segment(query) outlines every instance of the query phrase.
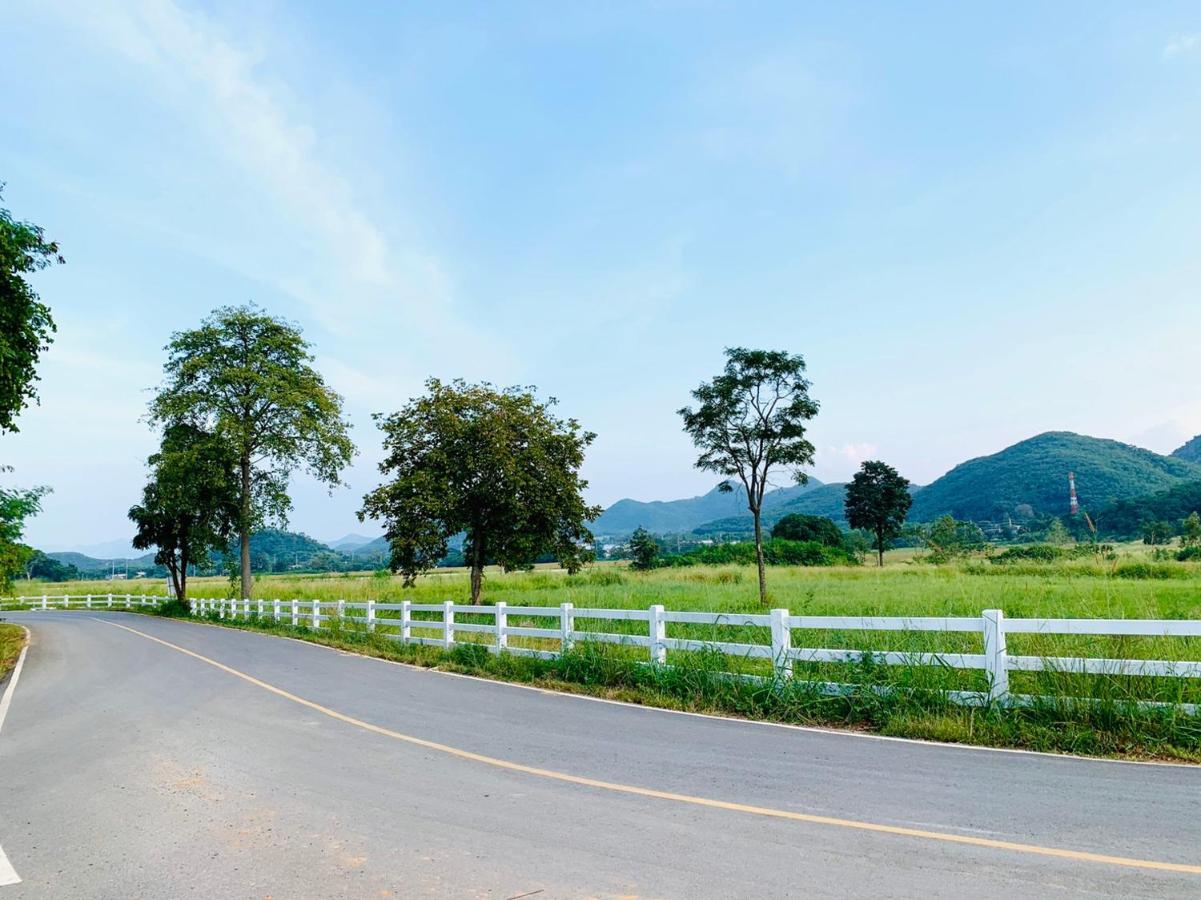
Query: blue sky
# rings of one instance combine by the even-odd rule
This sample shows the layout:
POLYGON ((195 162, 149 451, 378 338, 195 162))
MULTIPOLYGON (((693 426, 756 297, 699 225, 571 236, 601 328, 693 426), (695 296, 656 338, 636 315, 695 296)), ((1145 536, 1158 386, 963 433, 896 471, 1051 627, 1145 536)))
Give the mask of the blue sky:
POLYGON ((326 539, 363 530, 352 515, 377 478, 378 438, 369 413, 397 408, 431 375, 536 385, 599 435, 585 468, 594 501, 673 498, 707 490, 675 413, 697 382, 719 370, 723 346, 756 345, 804 353, 822 410, 813 427, 819 479, 844 480, 864 457, 884 458, 921 484, 961 461, 1048 429, 1070 429, 1168 451, 1201 430, 1201 379, 1197 364, 1201 271, 1201 13, 1195 4, 1058 4, 542 3, 361 5, 47 2, 8 8, 0 76, 9 87, 0 151, 6 205, 59 239, 69 263, 37 278, 61 330, 41 369, 43 405, 21 418, 21 434, 0 438, 11 481, 55 488, 26 537, 41 547, 71 547, 124 537, 155 438, 140 420, 171 332, 195 325, 213 306, 252 300, 303 325, 329 381, 345 395, 361 454, 335 496, 298 480, 292 526, 326 539))

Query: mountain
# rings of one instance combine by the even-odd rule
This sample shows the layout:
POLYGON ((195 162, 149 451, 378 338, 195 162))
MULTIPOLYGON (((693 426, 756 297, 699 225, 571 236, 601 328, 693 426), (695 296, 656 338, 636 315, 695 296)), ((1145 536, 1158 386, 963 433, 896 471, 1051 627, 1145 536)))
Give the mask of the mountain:
MULTIPOLYGON (((646 502, 627 499, 617 501, 589 526, 594 535, 616 537, 628 535, 640 527, 657 534, 686 533, 701 525, 721 518, 742 515, 746 509, 745 491, 740 486, 731 492, 723 492, 717 486, 702 496, 679 500, 646 502)), ((806 484, 787 487, 770 492, 764 498, 764 510, 780 505, 822 486, 820 481, 811 478, 806 484)))
POLYGON ((335 541, 328 542, 327 547, 344 552, 351 552, 358 548, 369 544, 378 539, 362 535, 351 533, 335 541))
POLYGON ((1117 501, 1161 491, 1191 479, 1201 479, 1201 465, 1178 457, 1163 456, 1128 444, 1066 432, 1047 432, 1013 445, 997 453, 964 462, 916 493, 909 517, 912 521, 930 521, 944 514, 979 521, 999 520, 1010 515, 1066 515, 1069 511, 1068 473, 1074 471, 1080 505, 1095 512, 1117 501))
POLYGON ((1172 452, 1171 456, 1177 458, 1196 463, 1201 463, 1201 435, 1197 435, 1183 445, 1172 452))
MULTIPOLYGON (((764 527, 768 529, 787 514, 800 513, 827 517, 843 528, 847 527, 845 516, 845 483, 830 483, 821 485, 781 504, 776 504, 769 508, 765 505, 763 520, 764 527)), ((721 518, 703 524, 693 529, 693 533, 700 536, 723 534, 751 534, 753 530, 753 518, 746 512, 740 515, 721 518)))
POLYGON ((153 552, 129 559, 122 557, 99 558, 75 551, 63 551, 61 552, 47 552, 46 556, 65 565, 74 565, 83 574, 102 573, 106 575, 112 571, 125 572, 128 565, 129 571, 154 569, 155 565, 153 561, 154 556, 153 552))
POLYGON ((108 560, 113 559, 121 560, 141 558, 146 551, 134 549, 129 539, 118 539, 101 543, 77 546, 53 552, 64 553, 76 553, 96 559, 108 560))

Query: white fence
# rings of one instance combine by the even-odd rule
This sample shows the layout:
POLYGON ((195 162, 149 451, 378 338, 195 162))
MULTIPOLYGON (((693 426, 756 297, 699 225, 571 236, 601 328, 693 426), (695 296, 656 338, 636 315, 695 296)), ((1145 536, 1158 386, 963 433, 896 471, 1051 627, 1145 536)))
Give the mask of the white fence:
MULTIPOLYGON (((552 658, 581 640, 645 648, 651 663, 666 664, 668 651, 714 650, 733 657, 770 660, 776 678, 791 679, 795 663, 858 663, 867 658, 877 665, 932 666, 985 672, 987 691, 951 691, 947 697, 958 703, 1025 702, 1033 698, 1009 694, 1009 676, 1011 671, 1049 671, 1073 674, 1201 678, 1201 661, 1014 655, 1007 653, 1007 634, 1173 637, 1201 637, 1201 620, 1006 618, 1001 610, 984 610, 979 617, 869 617, 793 615, 786 609, 772 609, 768 614, 668 611, 661 604, 642 609, 577 608, 568 602, 557 606, 464 605, 450 601, 434 604, 300 600, 190 599, 191 615, 235 619, 261 618, 319 630, 332 621, 355 623, 399 642, 453 648, 460 634, 485 634, 486 641, 474 641, 491 651, 552 658), (792 646, 794 630, 970 633, 980 635, 980 653, 890 651, 792 646), (672 623, 716 627, 758 627, 770 632, 770 643, 744 643, 667 637, 667 625, 672 623), (642 633, 619 633, 576 628, 579 619, 643 622, 642 633), (548 641, 554 649, 511 645, 511 637, 548 641), (548 620, 544 628, 509 624, 510 618, 548 620), (492 620, 483 622, 456 620, 461 615, 492 620)), ((0 600, 0 609, 138 609, 160 605, 164 597, 110 594, 11 598, 0 600)), ((819 686, 834 693, 843 693, 857 686, 830 682, 819 686)))

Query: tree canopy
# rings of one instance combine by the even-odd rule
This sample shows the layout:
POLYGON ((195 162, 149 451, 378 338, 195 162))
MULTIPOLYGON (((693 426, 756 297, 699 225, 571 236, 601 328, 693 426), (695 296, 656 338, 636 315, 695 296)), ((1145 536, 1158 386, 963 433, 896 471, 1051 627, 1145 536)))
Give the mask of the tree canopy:
POLYGON ((359 518, 382 520, 391 549, 391 565, 410 583, 446 555, 448 538, 465 531, 464 555, 471 570, 471 600, 480 603, 484 565, 491 562, 508 569, 530 568, 540 555, 551 553, 572 572, 590 555, 592 536, 585 524, 600 514, 600 507, 586 505, 581 494, 588 484, 578 474, 586 449, 596 436, 582 429, 575 419, 559 419, 550 412, 555 400, 539 401, 531 388, 498 389, 491 385, 429 379, 425 394, 391 415, 375 417, 384 435, 385 457, 378 469, 388 480, 365 496, 359 518))
POLYGON ((225 550, 238 518, 239 498, 236 455, 232 447, 221 438, 187 423, 169 425, 164 434, 160 451, 149 457, 150 479, 143 491, 142 502, 129 510, 129 518, 138 526, 132 545, 141 550, 156 548, 154 563, 166 567, 177 598, 186 599, 188 565, 207 567, 212 552, 225 550))
MULTIPOLYGON (((767 603, 761 513, 772 470, 785 467, 797 483, 803 483, 807 477, 801 468, 813 462, 814 447, 806 436, 806 424, 817 415, 819 404, 809 396, 810 383, 805 377, 804 357, 786 352, 727 348, 725 369, 710 381, 703 383, 691 393, 697 405, 679 409, 686 431, 701 452, 695 467, 739 480, 746 493, 748 509, 752 514, 761 603, 767 603)), ((724 490, 733 490, 728 479, 723 484, 724 490)))
POLYGON ((166 348, 165 380, 151 404, 151 420, 165 426, 184 422, 230 443, 238 461, 238 522, 242 597, 252 596, 249 533, 269 520, 284 523, 291 504, 287 491, 290 473, 299 468, 331 488, 341 485, 340 474, 355 452, 342 411, 342 398, 326 384, 314 367, 311 347, 297 326, 251 306, 218 308, 197 329, 175 333, 166 348))
POLYGON ((883 566, 883 554, 890 541, 899 535, 912 502, 908 480, 898 474, 895 469, 881 461, 865 461, 846 488, 846 515, 851 527, 868 530, 874 537, 879 566, 883 566))
POLYGON ((52 264, 64 262, 56 242, 46 240, 43 229, 33 224, 15 219, 8 209, 0 208, 0 433, 17 431, 15 417, 28 405, 38 401, 36 365, 42 353, 48 349, 56 328, 50 312, 25 277, 52 264))
POLYGON ((778 520, 771 530, 771 536, 776 539, 807 542, 818 542, 826 547, 845 547, 845 536, 839 527, 829 518, 799 513, 791 513, 778 520))
MULTIPOLYGON (((21 542, 26 520, 40 511, 42 498, 49 492, 47 488, 40 487, 31 489, 12 489, 0 488, 0 589, 7 590, 13 577, 23 571, 35 551, 21 542)), ((0 467, 0 471, 10 471, 5 467, 0 467)))

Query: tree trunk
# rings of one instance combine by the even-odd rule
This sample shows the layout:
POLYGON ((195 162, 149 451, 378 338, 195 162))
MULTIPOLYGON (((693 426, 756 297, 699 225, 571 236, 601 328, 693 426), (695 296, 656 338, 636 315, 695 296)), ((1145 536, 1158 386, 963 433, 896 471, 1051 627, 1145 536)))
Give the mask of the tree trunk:
POLYGON ((761 509, 751 509, 754 521, 754 534, 758 575, 760 605, 767 606, 765 564, 763 550, 761 519, 761 509))
POLYGON ((878 567, 883 567, 884 565, 883 555, 884 551, 884 535, 882 530, 877 530, 877 543, 878 563, 878 567))
POLYGON ((240 459, 241 490, 240 507, 240 563, 241 599, 250 599, 252 590, 252 582, 250 558, 251 483, 250 460, 249 453, 244 453, 240 459))
POLYGON ((484 560, 483 548, 480 542, 472 539, 472 554, 470 579, 471 601, 474 606, 482 603, 482 587, 484 560))
POLYGON ((176 599, 181 602, 186 602, 187 580, 187 569, 189 562, 189 558, 187 553, 181 553, 180 558, 180 564, 178 576, 175 580, 175 585, 176 599))

